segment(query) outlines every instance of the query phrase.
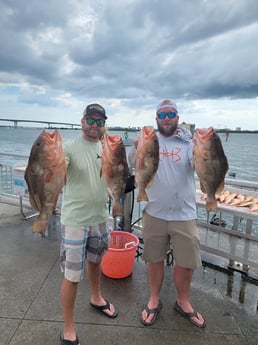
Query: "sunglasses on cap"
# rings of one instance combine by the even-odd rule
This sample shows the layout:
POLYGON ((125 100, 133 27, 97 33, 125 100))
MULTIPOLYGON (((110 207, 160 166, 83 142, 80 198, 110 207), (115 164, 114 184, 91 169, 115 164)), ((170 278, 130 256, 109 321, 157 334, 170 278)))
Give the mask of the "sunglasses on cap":
POLYGON ((90 117, 86 117, 85 119, 87 124, 91 126, 95 125, 93 124, 96 123, 98 127, 104 127, 105 125, 105 120, 103 119, 95 119, 90 117))
POLYGON ((172 119, 176 117, 177 116, 177 112, 161 112, 157 114, 157 118, 160 119, 165 119, 166 117, 166 116, 170 119, 172 119))

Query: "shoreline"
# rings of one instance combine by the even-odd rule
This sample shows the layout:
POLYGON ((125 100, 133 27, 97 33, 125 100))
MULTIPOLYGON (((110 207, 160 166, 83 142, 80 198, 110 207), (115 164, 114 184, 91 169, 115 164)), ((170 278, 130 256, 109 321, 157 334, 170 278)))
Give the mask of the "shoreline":
MULTIPOLYGON (((36 127, 30 126, 32 127, 24 126, 18 126, 0 125, 0 128, 17 129, 46 129, 50 130, 54 129, 67 130, 81 130, 81 128, 61 127, 56 126, 48 127, 36 127)), ((223 129, 219 129, 215 128, 216 133, 228 133, 247 134, 258 134, 258 130, 243 130, 223 129)), ((135 127, 108 127, 106 128, 110 131, 121 131, 134 132, 138 132, 142 129, 141 128, 135 127)))

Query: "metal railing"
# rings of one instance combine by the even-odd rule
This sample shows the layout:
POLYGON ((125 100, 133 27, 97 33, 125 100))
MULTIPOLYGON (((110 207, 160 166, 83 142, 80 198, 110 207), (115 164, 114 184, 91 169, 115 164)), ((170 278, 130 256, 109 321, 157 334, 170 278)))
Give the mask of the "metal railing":
MULTIPOLYGON (((220 203, 218 203, 217 212, 207 216, 205 208, 205 201, 201 200, 201 194, 200 191, 197 195, 198 224, 200 236, 201 249, 206 252, 229 260, 228 267, 244 272, 248 272, 249 268, 258 269, 258 212, 250 212, 247 207, 241 207, 231 206, 220 203)), ((241 192, 247 195, 253 195, 254 197, 258 197, 257 188, 257 184, 248 183, 248 188, 246 190, 242 180, 241 188, 241 192)), ((233 188, 231 193, 240 191, 233 188)))
MULTIPOLYGON (((205 201, 201 199, 201 192, 197 190, 197 198, 198 224, 200 236, 201 249, 205 252, 228 260, 228 267, 247 273, 249 268, 258 269, 258 212, 250 212, 247 208, 230 206, 218 203, 218 208, 216 213, 207 215, 205 207, 205 201)), ((21 213, 25 219, 29 217, 24 214, 23 207, 23 201, 28 199, 28 193, 26 189, 26 185, 22 186, 22 193, 17 195, 17 188, 19 190, 19 182, 15 187, 14 180, 14 175, 15 165, 1 164, 1 151, 0 154, 0 195, 19 197, 21 213)), ((234 191, 258 197, 258 184, 246 181, 225 179, 225 188, 229 188, 232 192, 234 191)), ((142 208, 140 203, 135 204, 133 210, 128 210, 131 206, 131 200, 125 206, 125 214, 129 216, 133 212, 132 220, 124 219, 129 224, 126 228, 127 231, 133 231, 140 233, 141 229, 141 224, 142 208)), ((13 156, 19 156, 14 154, 7 154, 13 156)))
MULTIPOLYGON (((247 273, 251 268, 258 272, 258 212, 251 212, 245 207, 236 207, 218 203, 217 213, 211 212, 207 215, 205 201, 201 199, 202 193, 198 189, 196 194, 197 212, 198 217, 197 222, 199 230, 201 248, 203 252, 213 255, 216 257, 226 259, 228 263, 227 267, 245 273, 247 273)), ((258 197, 258 183, 240 180, 225 179, 225 188, 232 192, 236 192, 255 197, 258 197)), ((141 231, 141 208, 138 204, 137 215, 135 218, 140 220, 133 223, 133 229, 137 232, 141 231)))
MULTIPOLYGON (((204 251, 229 260, 228 267, 243 272, 248 272, 249 268, 258 269, 258 212, 251 212, 248 207, 231 206, 224 203, 218 203, 216 213, 211 213, 207 214, 205 207, 205 202, 201 197, 202 193, 198 189, 196 197, 198 216, 198 224, 200 236, 201 248, 204 251)), ((225 179, 225 185, 224 189, 232 193, 241 194, 247 196, 258 197, 258 183, 247 181, 229 179, 225 179)))
MULTIPOLYGON (((24 209, 24 202, 28 202, 26 203, 29 204, 29 198, 27 186, 24 177, 25 166, 24 163, 20 163, 12 165, 11 164, 1 163, 1 158, 0 161, 0 196, 15 198, 19 199, 20 212, 24 219, 28 219, 38 214, 36 213, 31 214, 26 216, 24 209)), ((12 153, 4 153, 0 152, 0 158, 3 156, 13 157, 20 158, 24 158, 28 159, 28 156, 20 155, 12 153)))

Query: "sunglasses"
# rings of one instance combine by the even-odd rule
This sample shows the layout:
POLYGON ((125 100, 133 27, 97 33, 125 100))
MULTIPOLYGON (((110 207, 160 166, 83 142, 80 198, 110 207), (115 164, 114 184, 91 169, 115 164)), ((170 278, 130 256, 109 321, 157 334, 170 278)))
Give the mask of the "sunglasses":
POLYGON ((96 123, 98 127, 104 127, 105 125, 105 120, 103 119, 94 119, 90 117, 86 117, 85 119, 87 124, 91 126, 95 125, 93 124, 96 123))
POLYGON ((170 119, 172 119, 176 117, 177 116, 177 112, 161 112, 157 114, 158 119, 165 119, 166 117, 166 116, 170 119))

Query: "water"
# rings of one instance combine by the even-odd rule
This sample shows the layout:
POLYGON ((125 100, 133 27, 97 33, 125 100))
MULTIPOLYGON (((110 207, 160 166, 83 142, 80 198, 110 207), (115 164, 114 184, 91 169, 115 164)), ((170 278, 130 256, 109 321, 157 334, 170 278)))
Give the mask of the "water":
MULTIPOLYGON (((226 139, 225 134, 219 134, 229 165, 229 174, 235 174, 235 178, 239 180, 245 180, 253 182, 258 182, 258 152, 257 148, 258 140, 258 133, 230 133, 230 134, 227 142, 226 139)), ((0 127, 0 152, 12 153, 29 156, 31 148, 35 140, 41 132, 42 128, 26 128, 22 127, 18 128, 6 127, 0 127)), ((80 130, 66 129, 68 130, 61 129, 60 131, 63 141, 66 141, 82 134, 80 130)), ((20 161, 26 161, 26 159, 14 157, 0 156, 0 163, 9 164, 14 164, 20 161)), ((129 138, 128 142, 131 144, 138 134, 137 132, 129 132, 129 138)), ((111 130, 109 134, 119 134, 123 137, 124 132, 120 131, 113 132, 111 130)), ((129 150, 129 146, 127 146, 127 151, 129 150)))
MULTIPOLYGON (((0 152, 12 154, 22 155, 29 156, 31 148, 33 144, 36 139, 40 134, 42 132, 42 128, 26 128, 22 127, 18 128, 8 127, 0 127, 0 152)), ((59 131, 62 137, 63 142, 71 139, 77 136, 81 135, 81 130, 61 129, 59 131)), ((13 165, 18 162, 27 162, 27 159, 23 157, 22 158, 5 156, 0 155, 0 163, 13 165)), ((125 144, 131 144, 136 137, 138 132, 128 132, 129 136, 128 141, 124 140, 125 144)), ((124 131, 109 131, 109 135, 116 134, 120 134, 123 139, 124 131)), ((127 150, 129 150, 129 146, 126 146, 127 150)), ((47 131, 53 131, 52 129, 47 131)))
MULTIPOLYGON (((233 178, 229 175, 234 173, 237 180, 245 180, 253 182, 258 182, 258 154, 257 149, 258 137, 258 133, 230 133, 227 142, 225 134, 219 134, 229 165, 228 177, 233 178)), ((0 127, 0 152, 26 156, 26 157, 8 156, 0 155, 0 163, 7 164, 12 166, 17 163, 26 163, 33 143, 42 131, 42 128, 28 128, 22 127, 18 128, 8 127, 0 127)), ((60 133, 64 142, 82 134, 81 130, 61 129, 60 133)), ((123 141, 129 145, 125 147, 128 153, 134 140, 137 136, 139 132, 128 132, 129 136, 128 141, 123 141)), ((124 132, 122 131, 109 131, 109 134, 120 134, 123 138, 124 132)), ((134 213, 138 215, 139 211, 134 213)))
POLYGON ((257 148, 258 142, 258 133, 230 133, 227 142, 225 139, 225 134, 220 135, 225 153, 227 157, 229 164, 229 173, 236 173, 236 179, 250 181, 254 182, 258 182, 258 152, 257 148))
MULTIPOLYGON (((237 180, 244 180, 254 182, 258 182, 258 154, 257 149, 258 137, 258 133, 230 133, 227 142, 225 134, 219 134, 229 165, 228 177, 232 178, 230 174, 235 174, 237 180)), ((22 128, 0 127, 0 152, 11 153, 16 153, 14 154, 29 156, 31 148, 35 140, 41 132, 43 128, 22 128)), ((25 157, 20 158, 0 155, 0 163, 13 165, 17 163, 27 163, 27 158, 25 157)), ((81 135, 81 130, 61 129, 60 133, 64 142, 77 136, 81 135)), ((138 203, 135 203, 134 207, 133 218, 134 221, 139 218, 140 211, 138 203)), ((129 132, 129 138, 127 142, 132 144, 139 132, 129 132)), ((199 216, 199 217, 204 219, 207 217, 205 210, 201 210, 199 216)), ((109 134, 120 134, 123 138, 124 132, 122 131, 110 131, 109 134)), ((131 146, 126 146, 127 154, 131 146)), ((141 204, 140 209, 143 207, 141 204)))

